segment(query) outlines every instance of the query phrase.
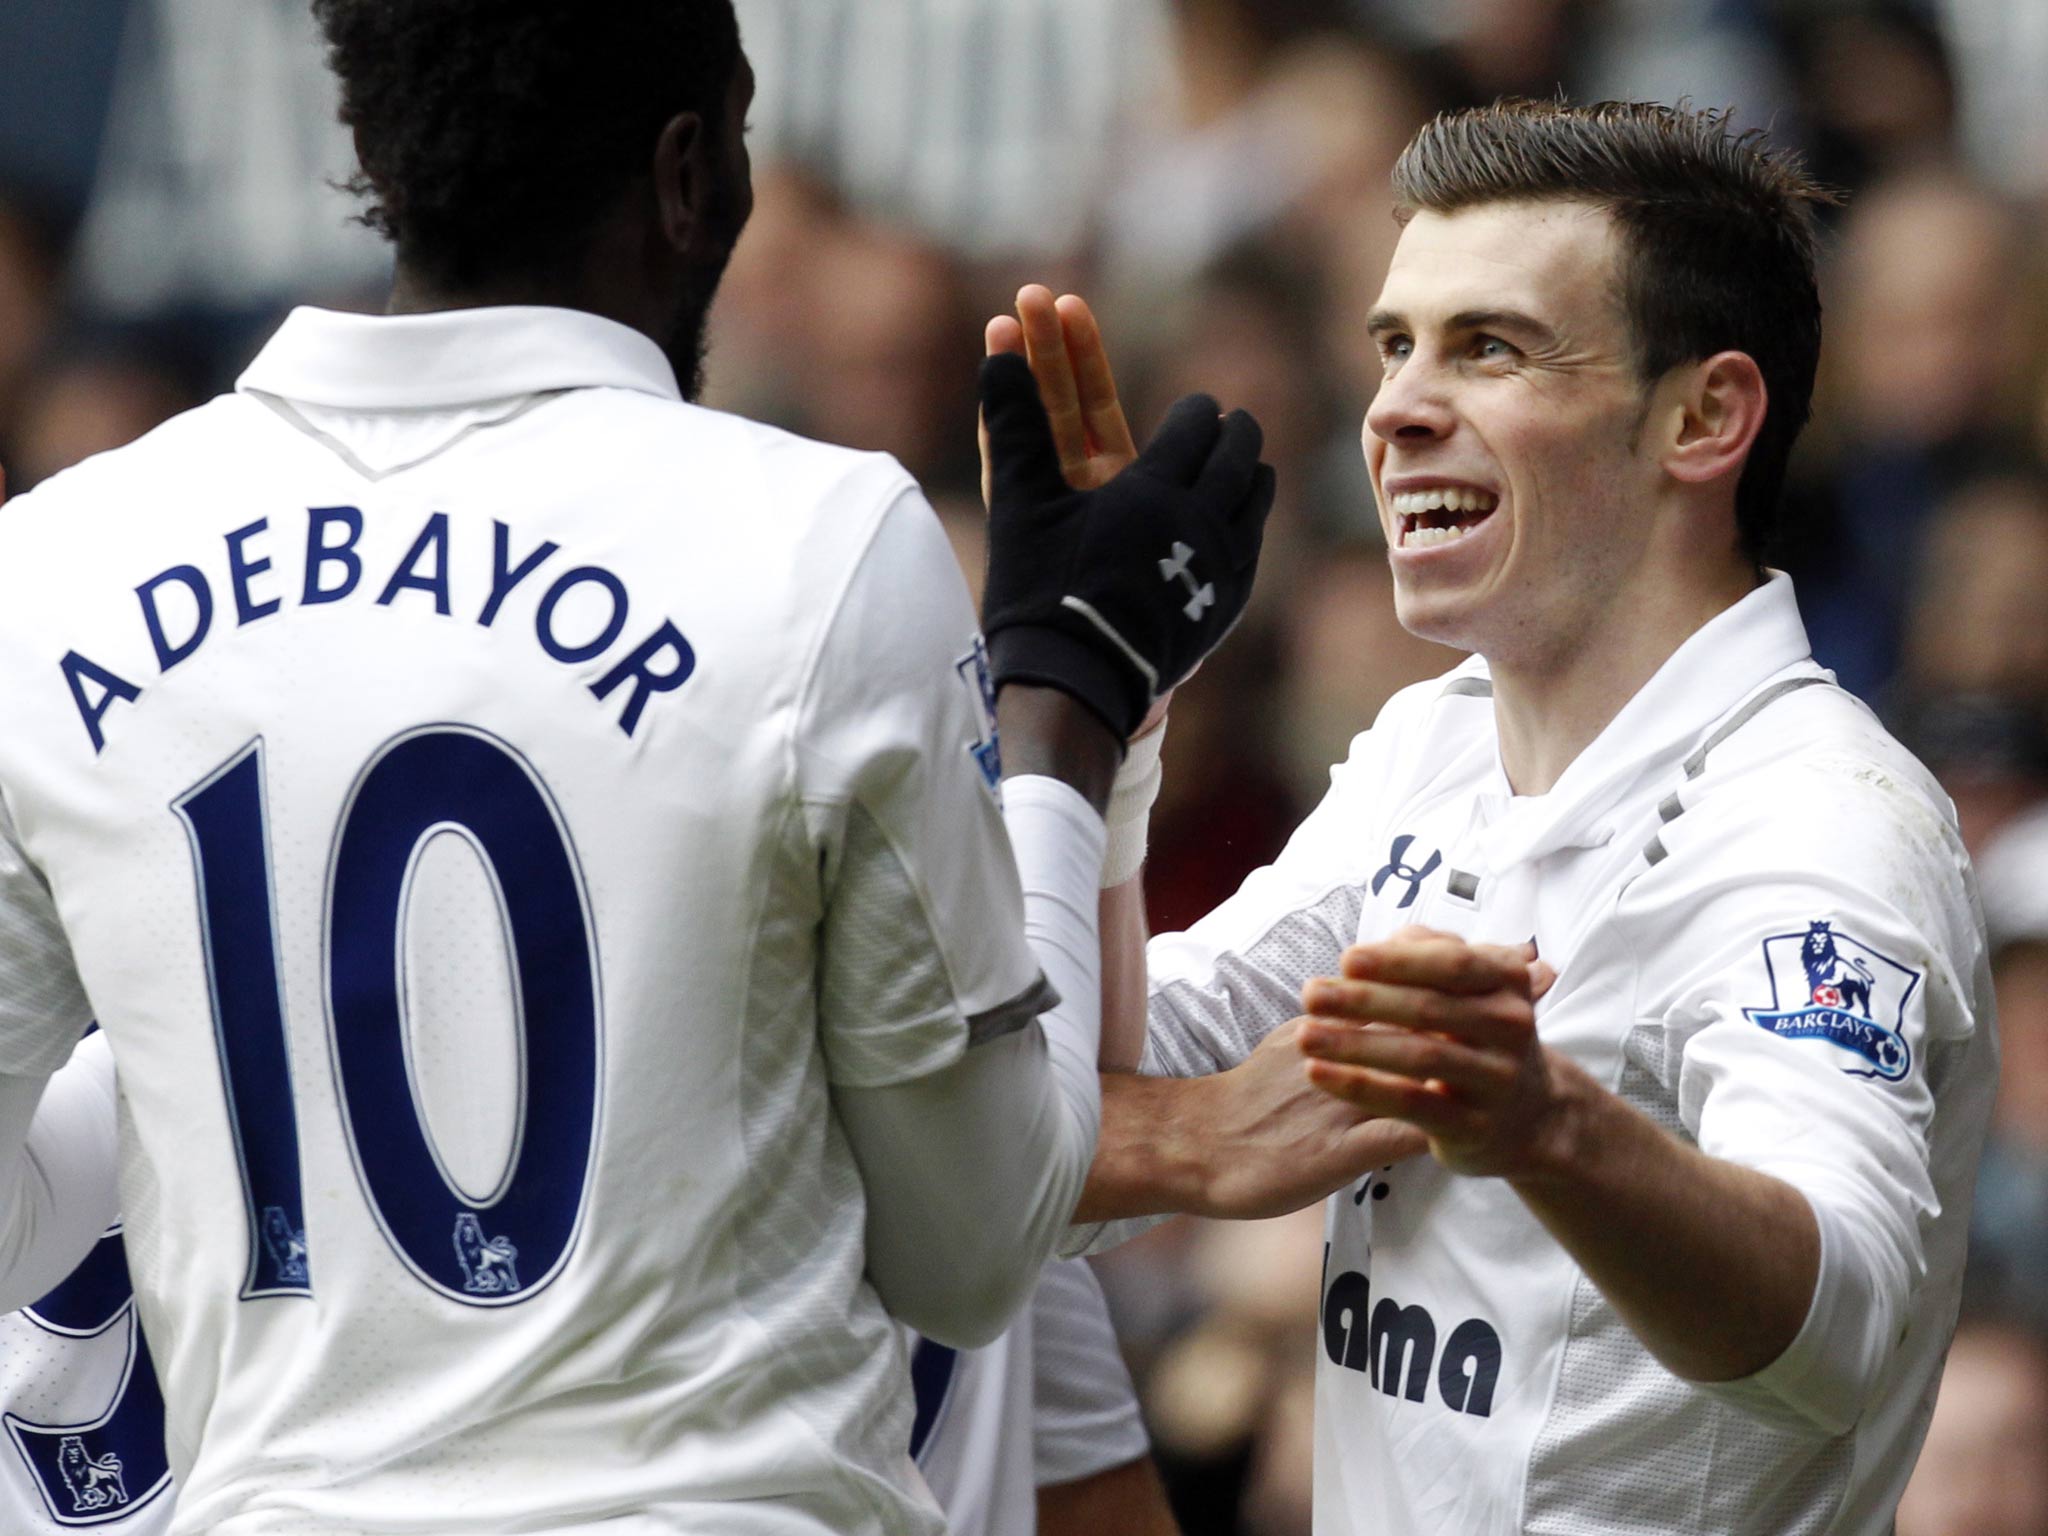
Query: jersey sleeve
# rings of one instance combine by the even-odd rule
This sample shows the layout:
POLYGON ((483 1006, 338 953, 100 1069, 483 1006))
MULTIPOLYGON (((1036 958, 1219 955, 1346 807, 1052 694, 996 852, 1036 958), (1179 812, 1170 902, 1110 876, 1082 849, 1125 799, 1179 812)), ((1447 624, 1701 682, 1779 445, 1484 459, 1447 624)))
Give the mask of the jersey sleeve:
POLYGON ((1355 850, 1372 845, 1362 826, 1375 804, 1379 764, 1392 728, 1385 715, 1375 729, 1356 738, 1347 761, 1331 769, 1332 787, 1271 864, 1254 871, 1233 895, 1182 933, 1156 935, 1147 947, 1149 997, 1147 1046, 1140 1070, 1149 1075, 1196 1077, 1228 1069, 1244 1060, 1268 1033, 1301 1013, 1300 989, 1311 978, 1336 974, 1343 950, 1356 941, 1364 893, 1355 850))
POLYGON ((1855 1421, 1897 1344, 1928 1266, 1927 1243, 1943 1202, 1937 1185, 1935 1118, 1961 1112, 1943 1091, 1980 1040, 1979 1000, 1988 996, 1982 934, 1959 840, 1932 806, 1885 802, 1845 785, 1820 785, 1720 815, 1687 815, 1664 830, 1671 852, 1624 897, 1619 922, 1635 952, 1639 982, 1629 1051, 1674 1089, 1682 1128, 1706 1154, 1782 1178, 1809 1199, 1822 1235, 1822 1272, 1806 1327, 1781 1359, 1750 1380, 1713 1389, 1769 1417, 1785 1411, 1838 1433, 1855 1421))
POLYGON ((840 1087, 884 1087, 940 1070, 972 1045, 1025 1025, 1052 1000, 1027 946, 1020 881, 1000 811, 1000 759, 985 649, 950 547, 923 496, 906 484, 884 512, 820 637, 799 710, 796 776, 824 881, 819 990, 820 1024, 828 1073, 840 1087))
POLYGON ((1132 1381, 1123 1361, 1099 1283, 1085 1260, 1068 1260, 1047 1265, 1032 1303, 1033 1441, 1034 1480, 1040 1487, 1072 1482, 1126 1465, 1150 1450, 1132 1381))
POLYGON ((49 885, 23 849, 4 797, 0 797, 0 1075, 45 1076, 61 1067, 91 1020, 91 1012, 49 885))

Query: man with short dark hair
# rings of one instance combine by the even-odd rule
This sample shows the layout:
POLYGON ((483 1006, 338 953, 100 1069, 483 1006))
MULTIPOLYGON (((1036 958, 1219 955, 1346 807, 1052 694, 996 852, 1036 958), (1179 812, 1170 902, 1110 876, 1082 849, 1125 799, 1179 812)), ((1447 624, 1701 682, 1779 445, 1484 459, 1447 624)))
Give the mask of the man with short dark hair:
POLYGON ((1921 1438, 1957 1307, 1972 1180, 1996 1075, 1982 925, 1950 806, 1929 775, 1812 661, 1787 578, 1761 568, 1790 443, 1806 413, 1820 337, 1809 208, 1823 198, 1790 161, 1711 115, 1647 105, 1515 102, 1437 120, 1417 135, 1394 173, 1403 231, 1369 328, 1386 370, 1363 435, 1405 626, 1477 655, 1391 701, 1278 859, 1190 931, 1152 941, 1143 1077, 1105 1077, 1103 1136, 1081 1216, 1092 1221, 1181 1208, 1240 1215, 1275 1192, 1246 1186, 1261 1127, 1223 1134, 1205 1072, 1291 1060, 1334 1099, 1381 1120, 1382 1170, 1329 1198, 1317 1409, 1316 1524, 1321 1536, 1491 1536, 1506 1532, 1885 1533, 1921 1438))
MULTIPOLYGON (((10 501, 0 525, 0 1283, 48 1286, 49 1191, 86 1183, 114 1133, 110 1076, 44 1092, 93 1016, 119 1069, 120 1171, 134 1301, 162 1376, 167 1468, 96 1435, 50 1435, 36 1484, 67 1525, 177 1486, 176 1531, 491 1536, 507 1531, 938 1534, 944 1521, 910 1461, 911 1399, 896 1318, 954 1346, 986 1344, 1026 1300, 1072 1209, 1095 1139, 1101 820, 1129 735, 1243 611, 1273 490, 1251 418, 1187 398, 1127 472, 1083 492, 1061 478, 1028 368, 994 364, 985 379, 995 466, 986 647, 939 524, 901 467, 692 405, 706 309, 750 205, 743 122, 752 86, 728 0, 317 0, 377 224, 398 254, 389 315, 295 311, 230 394, 10 501)), ((152 1421, 138 1368, 93 1429, 152 1421)), ((104 1286, 80 1325, 126 1315, 104 1286)))

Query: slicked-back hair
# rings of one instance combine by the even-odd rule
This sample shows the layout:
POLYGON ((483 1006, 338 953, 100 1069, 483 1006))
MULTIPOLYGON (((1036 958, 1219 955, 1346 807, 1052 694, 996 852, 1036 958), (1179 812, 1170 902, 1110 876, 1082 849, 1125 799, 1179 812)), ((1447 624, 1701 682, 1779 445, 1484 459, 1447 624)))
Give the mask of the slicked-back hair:
POLYGON ((1756 361, 1769 393, 1766 415, 1738 483, 1735 517, 1745 554, 1761 560, 1778 530, 1781 493, 1792 445, 1808 418, 1821 338, 1821 309, 1815 274, 1814 208, 1837 199, 1807 176, 1794 155, 1767 147, 1760 133, 1732 130, 1726 113, 1630 101, 1577 106, 1555 101, 1508 99, 1483 108, 1439 115, 1405 149, 1392 173, 1398 218, 1423 210, 1446 214, 1481 205, 1533 201, 1581 202, 1607 210, 1621 235, 1620 295, 1640 376, 1646 385, 1673 368, 1731 349, 1756 361))
POLYGON ((732 0, 311 0, 341 87, 340 118, 354 133, 361 169, 351 185, 371 200, 361 219, 393 241, 401 260, 433 282, 455 288, 498 277, 551 274, 573 259, 599 219, 636 176, 647 174, 662 126, 681 112, 696 112, 710 134, 719 134, 740 47, 732 0))

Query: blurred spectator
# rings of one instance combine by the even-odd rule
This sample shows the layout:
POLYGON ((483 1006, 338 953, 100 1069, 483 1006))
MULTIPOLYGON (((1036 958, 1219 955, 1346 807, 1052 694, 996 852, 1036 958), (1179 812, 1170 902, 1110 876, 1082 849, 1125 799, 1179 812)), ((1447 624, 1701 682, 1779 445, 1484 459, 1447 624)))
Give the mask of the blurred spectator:
POLYGON ((2035 472, 1969 479, 1940 503, 1911 562, 1912 584, 1902 670, 1883 702, 1892 725, 1941 779, 1956 804, 1966 846, 1979 850, 2003 822, 2048 792, 2048 630, 2040 622, 2042 596, 2048 592, 2048 479, 2035 472))
POLYGON ((2013 210, 1952 172, 1924 171, 1875 189, 1852 207, 1839 256, 1828 276, 1829 328, 1813 453, 1825 460, 1815 485, 1813 455, 1802 472, 1812 509, 1781 557, 1795 575, 1817 658, 1864 698, 1877 698, 1897 665, 1908 587, 1929 519, 1940 500, 2023 437, 2025 366, 2033 300, 2020 225, 2013 210))
POLYGON ((2007 1321, 1965 1319, 1955 1336, 1922 1455, 1898 1511, 1897 1536, 2048 1536, 2048 1346, 2037 1332, 2007 1321))
POLYGON ((1970 1280, 1974 1291, 2002 1298, 2048 1324, 2048 804, 2009 824, 1979 858, 1980 886, 1991 943, 2001 1049, 2000 1087, 1973 1208, 1970 1280))
POLYGON ((1979 172, 2007 193, 2034 198, 2048 193, 2048 22, 2048 7, 2035 0, 1938 0, 1962 82, 1962 117, 1967 147, 1979 172))
POLYGON ((1594 6, 1586 0, 1361 0, 1355 9, 1400 37, 1435 76, 1437 92, 1447 108, 1482 104, 1501 96, 1551 96, 1560 93, 1584 95, 1576 66, 1585 58, 1594 6))
POLYGON ((1776 39, 1767 24, 1767 0, 1603 0, 1586 30, 1586 60, 1578 94, 1587 99, 1692 100, 1696 105, 1732 107, 1736 120, 1745 126, 1766 127, 1797 142, 1799 105, 1776 39))
POLYGON ((1345 186, 1375 181, 1380 216, 1387 214, 1384 171, 1421 114, 1415 62, 1338 31, 1339 7, 1308 0, 1256 5, 1246 0, 1179 0, 1172 97, 1135 140, 1103 212, 1105 261, 1112 275, 1137 278, 1193 273, 1298 212, 1312 222, 1323 209, 1341 213, 1345 186))
POLYGON ((170 310, 206 311, 223 317, 222 347, 231 352, 247 342, 245 331, 290 302, 381 297, 391 264, 387 247, 353 220, 358 205, 337 185, 354 171, 353 145, 336 118, 337 87, 324 62, 307 0, 131 0, 107 134, 82 236, 80 286, 91 309, 127 318, 170 310))
POLYGON ((0 193, 0 455, 13 438, 23 396, 30 383, 30 370, 56 320, 61 255, 52 225, 25 199, 0 193))
POLYGON ((770 163, 755 167, 753 212, 729 263, 710 317, 706 404, 761 419, 786 423, 794 409, 793 398, 810 356, 810 292, 814 282, 808 259, 814 248, 831 239, 843 216, 830 189, 794 165, 770 163))
POLYGON ((1265 1536, 1307 1536, 1307 1468, 1312 1449, 1312 1405, 1301 1398, 1305 1384, 1312 1395, 1312 1373, 1304 1344, 1318 1335, 1322 1213, 1317 1206, 1278 1219, 1251 1223, 1186 1223, 1184 1264, 1202 1309, 1200 1321, 1172 1341, 1151 1369, 1145 1403, 1160 1461, 1186 1536, 1250 1530, 1265 1536))
POLYGON ((1957 96, 1948 46, 1930 8, 1918 0, 1778 0, 1770 7, 1800 105, 1801 133, 1809 166, 1824 183, 1857 190, 1877 179, 1950 159, 1956 146, 1957 96))
POLYGON ((1277 656, 1272 633, 1248 623, 1177 692, 1164 751, 1165 778, 1152 814, 1144 881, 1148 920, 1154 933, 1183 930, 1235 892, 1246 875, 1275 856, 1307 807, 1294 799, 1280 771, 1280 723, 1275 713, 1277 656))
POLYGON ((131 0, 10 0, 0 7, 0 179, 30 190, 50 207, 67 233, 82 211, 92 180, 111 87, 121 22, 131 0))
POLYGON ((755 144, 762 157, 794 160, 869 216, 890 218, 964 255, 1062 254, 1080 242, 1115 154, 1150 110, 1162 84, 1167 0, 935 0, 882 4, 869 0, 736 0, 743 39, 756 71, 755 144))
POLYGON ((852 218, 812 226, 799 282, 788 297, 804 321, 801 366, 787 378, 789 419, 798 430, 848 447, 893 452, 930 493, 976 488, 980 479, 974 438, 976 366, 982 351, 979 318, 967 305, 958 270, 943 251, 902 228, 852 218))
POLYGON ((40 366, 20 411, 7 464, 10 493, 21 492, 96 453, 124 445, 201 400, 201 394, 174 367, 131 343, 77 344, 40 366))
POLYGON ((1394 613, 1392 580, 1383 546, 1375 539, 1362 539, 1327 549, 1301 571, 1298 583, 1285 594, 1279 740, 1282 774, 1299 804, 1312 805, 1328 790, 1331 766, 1345 760, 1353 737, 1369 728, 1388 699, 1401 688, 1447 671, 1462 658, 1459 653, 1411 635, 1401 627, 1394 613))

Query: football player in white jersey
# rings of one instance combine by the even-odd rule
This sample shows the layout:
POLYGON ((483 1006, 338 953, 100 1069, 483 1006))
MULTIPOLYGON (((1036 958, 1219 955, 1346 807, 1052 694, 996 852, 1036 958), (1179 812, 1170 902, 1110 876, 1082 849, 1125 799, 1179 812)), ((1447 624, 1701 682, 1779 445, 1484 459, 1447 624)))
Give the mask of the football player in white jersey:
MULTIPOLYGON (((137 1308, 161 1371, 178 1532, 937 1532, 940 1518, 910 1463, 906 1363, 888 1312, 957 1346, 988 1341, 1025 1299, 1085 1174, 1094 1134, 1101 811, 1126 737, 1242 611, 1273 486, 1250 418, 1183 401, 1131 471, 1087 493, 1065 484, 1027 367, 998 360, 983 375, 994 466, 985 650, 937 524, 901 469, 687 405, 709 296, 750 204, 742 124, 751 82, 725 0, 508 7, 493 0, 319 0, 374 213, 398 249, 390 317, 296 312, 230 395, 36 488, 0 521, 0 1217, 13 1223, 46 1084, 96 1014, 120 1066, 121 1194, 137 1308), (997 709, 1010 758, 998 808, 997 709)), ((74 1474, 105 1492, 113 1468, 86 1446, 74 1474)))
POLYGON ((109 1536, 161 1536, 172 1512, 161 1397, 152 1359, 140 1333, 115 1206, 116 1100, 111 1056, 104 1036, 93 1034, 82 1042, 41 1100, 18 1171, 21 1182, 0 1205, 8 1214, 0 1238, 0 1310, 0 1356, 0 1529, 23 1536, 52 1536, 61 1531, 104 1531, 109 1536))
POLYGON ((1951 807, 1929 774, 1812 660, 1788 578, 1762 568, 1788 451, 1806 414, 1820 340, 1810 209, 1824 197, 1791 162, 1712 115, 1639 104, 1507 103, 1434 121, 1408 147, 1394 176, 1403 231, 1369 328, 1386 370, 1363 435, 1405 626, 1477 654, 1446 677, 1395 696, 1278 859, 1189 932, 1152 941, 1145 1077, 1105 1077, 1103 1132, 1083 1218, 1204 1207, 1245 1162, 1239 1146, 1215 1147, 1201 1074, 1298 1050, 1323 1091, 1383 1120, 1384 1168, 1329 1199, 1318 1379, 1315 1520, 1324 1536, 1886 1532, 1921 1441, 1957 1310, 1973 1176, 1994 1089, 1997 1056, 1981 917, 1951 807))
POLYGON ((913 1345, 911 1372, 917 1401, 911 1451, 947 1516, 949 1536, 1176 1536, 1177 1530, 1151 1458, 1133 1386, 1121 1358, 1100 1287, 1084 1260, 1048 1265, 1028 1310, 992 1346, 961 1352, 925 1339, 913 1345))

